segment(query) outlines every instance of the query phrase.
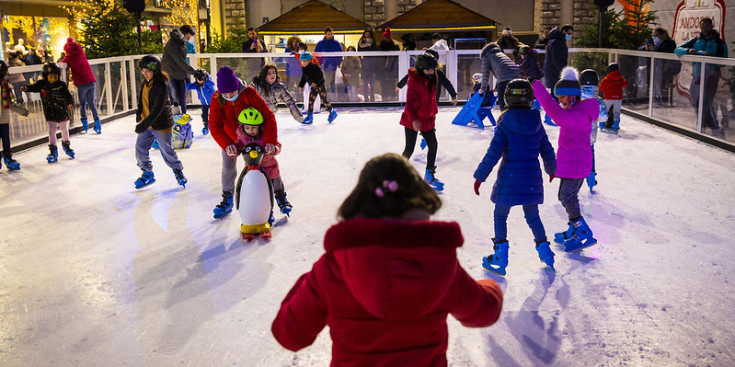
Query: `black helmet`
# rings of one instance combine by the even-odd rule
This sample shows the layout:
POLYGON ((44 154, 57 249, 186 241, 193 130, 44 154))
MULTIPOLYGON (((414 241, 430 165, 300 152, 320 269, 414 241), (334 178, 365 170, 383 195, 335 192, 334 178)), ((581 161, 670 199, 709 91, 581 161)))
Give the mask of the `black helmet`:
POLYGON ((607 72, 609 73, 614 71, 618 71, 619 69, 619 65, 616 63, 612 63, 607 66, 607 72))
POLYGON ((510 108, 531 108, 534 101, 534 93, 531 85, 526 79, 512 79, 506 86, 504 96, 505 104, 510 108))
POLYGON ((594 70, 590 69, 586 69, 581 72, 579 76, 579 81, 582 86, 588 85, 589 86, 598 86, 599 82, 599 78, 597 73, 594 70))
POLYGON ((520 55, 524 55, 530 52, 531 48, 530 46, 523 44, 522 44, 518 46, 518 54, 520 55))
POLYGON ((60 76, 61 74, 61 70, 56 63, 47 63, 43 65, 42 70, 42 75, 45 80, 49 74, 56 74, 60 76))
POLYGON ((5 61, 1 60, 0 61, 0 79, 4 79, 7 75, 7 74, 9 67, 9 66, 5 61))
POLYGON ((423 53, 425 54, 418 55, 415 65, 416 69, 422 70, 427 69, 436 69, 438 65, 437 61, 432 55, 428 53, 423 53))
POLYGON ((194 78, 198 80, 201 80, 206 81, 208 76, 208 74, 206 70, 201 68, 199 68, 195 70, 194 74, 194 78))
POLYGON ((426 51, 425 49, 425 54, 427 54, 431 55, 434 59, 438 61, 439 57, 439 53, 435 50, 431 49, 427 49, 426 51))
POLYGON ((156 56, 150 54, 143 57, 139 60, 138 65, 140 69, 146 69, 156 72, 154 71, 160 70, 161 66, 161 60, 156 56))

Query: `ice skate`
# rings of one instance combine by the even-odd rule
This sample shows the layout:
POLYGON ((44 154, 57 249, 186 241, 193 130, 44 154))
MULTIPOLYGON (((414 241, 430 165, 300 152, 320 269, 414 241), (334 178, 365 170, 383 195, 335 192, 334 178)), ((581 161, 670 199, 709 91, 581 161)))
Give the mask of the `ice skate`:
POLYGON ((586 182, 590 189, 591 191, 593 187, 597 185, 596 174, 595 170, 594 172, 593 170, 587 178, 586 177, 586 182))
POLYGON ((58 153, 57 146, 55 145, 51 145, 50 143, 49 147, 50 153, 46 157, 48 164, 55 163, 58 161, 58 153))
POLYGON ((138 178, 134 183, 136 189, 140 189, 149 185, 155 182, 154 173, 150 171, 143 170, 142 176, 138 178))
POLYGON ((588 247, 595 245, 598 241, 593 237, 593 233, 582 217, 580 219, 572 223, 572 225, 575 229, 572 237, 564 242, 564 250, 567 252, 576 252, 588 247))
POLYGON ((275 194, 276 201, 280 209, 281 213, 286 215, 289 216, 292 209, 292 205, 289 202, 286 196, 286 192, 284 191, 276 191, 275 194))
POLYGON ((62 143, 62 147, 64 151, 70 158, 70 159, 74 159, 75 157, 75 153, 73 149, 71 149, 70 145, 70 141, 63 141, 62 143))
POLYGON ((313 114, 309 112, 302 122, 302 124, 307 125, 309 125, 313 123, 313 114))
POLYGON ((483 257, 483 262, 482 266, 487 270, 504 276, 506 275, 506 268, 508 264, 508 252, 509 244, 507 240, 499 240, 502 242, 496 242, 495 237, 492 240, 494 244, 493 248, 495 253, 487 257, 483 257))
POLYGON ((338 115, 336 111, 336 109, 332 108, 329 114, 328 118, 328 122, 331 123, 336 119, 338 115))
POLYGON ((94 130, 97 134, 101 134, 101 123, 99 119, 95 119, 94 122, 94 130))
POLYGON ((181 169, 173 169, 173 172, 178 183, 180 185, 185 188, 185 186, 188 181, 185 177, 181 169))
POLYGON ((546 240, 544 240, 536 243, 536 249, 539 255, 540 260, 549 266, 551 270, 555 271, 554 264, 554 258, 555 254, 553 252, 550 248, 550 243, 546 240))
POLYGON ((559 126, 553 122, 551 118, 547 115, 545 115, 544 123, 550 126, 555 126, 553 127, 559 126))
POLYGON ((564 232, 555 233, 554 237, 554 241, 560 244, 562 244, 567 240, 572 238, 574 231, 575 227, 572 224, 572 222, 568 222, 569 226, 567 230, 563 231, 564 232))
POLYGON ((21 168, 20 163, 13 159, 12 160, 12 156, 4 155, 3 160, 8 169, 8 170, 13 171, 22 169, 21 168))
POLYGON ((435 177, 436 173, 435 171, 435 167, 431 167, 433 168, 427 168, 425 172, 424 181, 428 183, 434 190, 438 191, 442 191, 444 188, 444 183, 435 177))
POLYGON ((232 212, 233 206, 233 193, 226 191, 222 194, 223 200, 215 207, 213 211, 215 220, 216 219, 220 218, 232 212))
POLYGON ((88 132, 89 125, 88 124, 88 120, 86 119, 82 119, 79 121, 81 121, 83 132, 86 133, 88 132))

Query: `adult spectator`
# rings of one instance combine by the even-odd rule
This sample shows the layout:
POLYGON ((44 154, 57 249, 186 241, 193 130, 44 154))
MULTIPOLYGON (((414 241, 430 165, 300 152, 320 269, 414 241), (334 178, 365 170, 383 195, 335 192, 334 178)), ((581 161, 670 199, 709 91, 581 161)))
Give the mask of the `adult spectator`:
MULTIPOLYGON (((13 86, 15 96, 18 103, 23 103, 24 101, 22 89, 21 89, 23 85, 27 85, 28 83, 23 73, 9 73, 8 80, 13 86)), ((23 55, 21 51, 13 51, 10 53, 10 57, 8 61, 9 67, 25 66, 25 64, 22 60, 23 55)))
MULTIPOLYGON (((690 86, 690 100, 693 107, 697 110, 699 105, 700 84, 704 82, 702 121, 703 128, 711 128, 714 134, 724 137, 724 132, 720 127, 716 117, 716 111, 713 105, 718 84, 721 73, 721 66, 715 64, 707 63, 705 67, 705 75, 701 77, 701 64, 698 62, 692 62, 692 80, 690 86)), ((676 54, 681 56, 686 54, 727 58, 728 54, 727 46, 717 31, 713 29, 713 20, 710 18, 704 18, 700 20, 700 34, 678 46, 675 50, 676 54)))
POLYGON ((24 61, 26 65, 34 65, 43 64, 43 60, 37 54, 37 50, 33 48, 29 48, 28 52, 24 58, 24 61))
MULTIPOLYGON (((357 90, 360 83, 360 76, 362 68, 360 58, 357 56, 345 56, 340 68, 348 95, 349 102, 354 102, 358 101, 357 90)), ((349 46, 347 49, 348 52, 355 52, 356 50, 354 46, 349 46)))
MULTIPOLYGON (((371 56, 362 56, 362 74, 363 92, 365 101, 371 102, 374 101, 374 97, 376 86, 376 69, 378 58, 371 56)), ((357 48, 358 52, 371 51, 377 51, 377 46, 371 29, 365 29, 360 39, 359 38, 357 48)))
POLYGON ((63 50, 60 54, 59 58, 55 61, 58 63, 62 62, 62 61, 66 56, 66 54, 63 50))
MULTIPOLYGON (((328 90, 333 93, 335 92, 335 77, 336 71, 339 67, 342 61, 342 57, 319 57, 319 62, 324 72, 325 84, 329 86, 328 90)), ((344 52, 341 43, 334 39, 333 30, 331 27, 327 27, 324 32, 324 38, 316 44, 315 53, 334 52, 344 52)))
MULTIPOLYGON (((382 57, 377 57, 378 61, 376 73, 380 81, 382 101, 392 101, 398 99, 394 88, 398 75, 398 56, 384 56, 382 57)), ((384 33, 378 49, 380 51, 400 51, 400 47, 394 43, 390 30, 386 29, 384 33)))
MULTIPOLYGON (((268 50, 263 40, 259 39, 257 32, 252 26, 247 29, 248 33, 248 38, 243 43, 242 48, 242 52, 247 53, 267 53, 268 50)), ((260 69, 265 65, 265 57, 250 57, 246 58, 247 76, 246 80, 251 80, 260 73, 260 69)))
POLYGON ((543 28, 542 33, 538 40, 537 40, 533 46, 533 48, 540 49, 545 49, 547 44, 548 44, 548 35, 551 31, 552 27, 547 26, 543 28))
POLYGON ((431 40, 432 42, 432 46, 423 49, 425 50, 429 49, 430 50, 436 50, 439 54, 439 62, 443 65, 447 65, 447 51, 449 51, 449 47, 447 43, 439 33, 434 33, 431 40))
POLYGON ((484 93, 490 90, 489 81, 489 76, 491 72, 497 80, 496 88, 498 95, 498 104, 501 111, 505 110, 504 92, 506 86, 511 80, 520 78, 520 70, 518 65, 505 54, 495 42, 490 42, 482 49, 480 57, 482 60, 482 80, 481 89, 484 93))
POLYGON ((544 61, 544 83, 547 88, 551 89, 552 96, 556 98, 554 91, 554 86, 560 80, 561 71, 568 63, 568 51, 567 42, 573 37, 574 33, 573 26, 566 24, 561 29, 553 28, 548 35, 548 42, 546 48, 546 55, 544 61))
POLYGON ((164 48, 162 60, 162 71, 166 72, 170 78, 169 83, 173 93, 170 93, 174 100, 173 106, 180 106, 181 114, 185 114, 187 110, 186 93, 186 83, 188 80, 188 76, 193 74, 195 69, 186 62, 186 41, 183 35, 179 29, 173 29, 169 35, 170 37, 164 48))
POLYGON ((410 35, 409 33, 405 33, 401 35, 401 40, 403 44, 403 51, 409 51, 416 50, 417 46, 416 42, 412 40, 410 35))
POLYGON ((64 47, 64 51, 67 55, 61 62, 67 63, 71 72, 71 78, 77 89, 80 107, 80 117, 83 129, 86 133, 88 129, 87 114, 87 107, 89 107, 94 120, 94 131, 101 134, 101 124, 95 102, 96 90, 96 79, 94 75, 85 53, 81 45, 75 42, 73 38, 69 37, 64 47))
POLYGON ((502 32, 501 35, 496 42, 499 47, 503 50, 515 50, 519 46, 520 42, 514 35, 513 37, 512 31, 510 27, 505 27, 502 32))
POLYGON ((289 91, 293 91, 300 80, 302 75, 302 67, 298 58, 292 57, 294 55, 299 53, 299 45, 303 41, 297 36, 293 36, 288 38, 285 52, 292 56, 287 58, 286 59, 286 68, 285 73, 287 78, 286 83, 287 88, 289 91))
POLYGON ((184 25, 179 28, 186 41, 186 48, 187 54, 197 54, 196 48, 195 37, 196 33, 193 27, 189 25, 184 25))
MULTIPOLYGON (((655 59, 653 71, 653 94, 654 102, 660 103, 664 102, 664 96, 668 97, 668 89, 673 83, 673 76, 679 73, 681 65, 680 61, 674 60, 655 59)), ((664 29, 659 27, 654 29, 650 42, 647 41, 641 49, 655 52, 674 53, 676 46, 675 42, 669 37, 668 32, 664 29)))

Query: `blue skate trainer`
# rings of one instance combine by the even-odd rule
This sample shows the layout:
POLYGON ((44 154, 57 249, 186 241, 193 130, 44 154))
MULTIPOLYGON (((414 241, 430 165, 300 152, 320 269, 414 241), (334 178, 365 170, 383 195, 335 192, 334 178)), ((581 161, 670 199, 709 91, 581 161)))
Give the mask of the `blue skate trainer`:
POLYGON ((571 239, 574 233, 575 228, 572 224, 572 222, 568 222, 568 226, 569 225, 568 229, 563 232, 557 233, 555 233, 554 237, 554 241, 560 244, 564 244, 565 241, 571 239))
POLYGON ((436 175, 435 167, 431 168, 427 168, 425 172, 424 181, 428 183, 434 190, 439 191, 443 191, 444 187, 444 183, 439 180, 435 175, 436 175))
POLYGON ((536 249, 539 255, 540 260, 550 267, 555 272, 554 263, 554 252, 550 249, 550 245, 548 241, 544 240, 542 241, 536 241, 536 249))
POLYGON ((483 262, 482 266, 487 270, 504 276, 506 275, 506 268, 508 264, 508 254, 509 244, 507 240, 499 240, 497 243, 495 238, 491 238, 494 244, 493 248, 495 253, 487 257, 483 257, 483 262))
POLYGON ((336 119, 338 115, 336 111, 336 109, 332 108, 329 114, 328 118, 328 122, 331 123, 336 119))
POLYGON ((180 185, 185 188, 185 186, 188 181, 185 177, 181 169, 173 169, 173 172, 178 183, 180 185))

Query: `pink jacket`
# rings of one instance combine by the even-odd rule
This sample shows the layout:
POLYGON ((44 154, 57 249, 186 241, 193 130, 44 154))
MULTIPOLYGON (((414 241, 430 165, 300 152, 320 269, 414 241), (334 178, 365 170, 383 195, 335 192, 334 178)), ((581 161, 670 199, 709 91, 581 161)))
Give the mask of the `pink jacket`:
POLYGON ((90 65, 87 59, 86 55, 81 46, 70 37, 64 46, 64 50, 66 54, 65 58, 61 62, 67 63, 71 69, 71 75, 73 83, 78 86, 94 82, 96 82, 96 79, 93 73, 90 65))
POLYGON ((597 99, 587 99, 580 101, 573 105, 568 110, 563 108, 549 93, 540 81, 536 81, 532 84, 535 96, 544 110, 560 128, 557 151, 557 170, 555 176, 561 178, 569 178, 573 179, 584 178, 590 174, 592 167, 592 152, 590 142, 590 137, 592 125, 592 121, 596 121, 599 115, 599 105, 597 99))

